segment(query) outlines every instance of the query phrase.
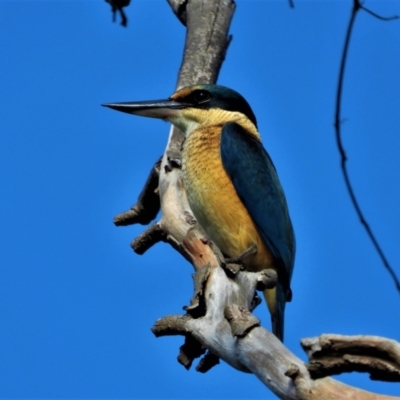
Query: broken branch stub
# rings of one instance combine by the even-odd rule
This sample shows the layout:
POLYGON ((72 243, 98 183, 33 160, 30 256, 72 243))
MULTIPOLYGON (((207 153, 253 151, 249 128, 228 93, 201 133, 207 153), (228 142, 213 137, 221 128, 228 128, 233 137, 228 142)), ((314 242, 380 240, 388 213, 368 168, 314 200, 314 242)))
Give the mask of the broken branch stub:
POLYGON ((365 372, 369 373, 372 380, 378 380, 392 382, 400 382, 400 344, 392 340, 380 337, 363 335, 355 336, 346 336, 330 334, 312 338, 303 339, 301 343, 309 358, 309 362, 307 366, 312 378, 316 379, 321 377, 344 373, 345 372, 365 372))
POLYGON ((138 223, 144 225, 146 225, 155 219, 160 209, 160 201, 158 188, 159 182, 159 177, 161 162, 161 157, 153 167, 148 177, 136 203, 128 211, 118 214, 114 219, 114 224, 117 226, 125 226, 138 223))

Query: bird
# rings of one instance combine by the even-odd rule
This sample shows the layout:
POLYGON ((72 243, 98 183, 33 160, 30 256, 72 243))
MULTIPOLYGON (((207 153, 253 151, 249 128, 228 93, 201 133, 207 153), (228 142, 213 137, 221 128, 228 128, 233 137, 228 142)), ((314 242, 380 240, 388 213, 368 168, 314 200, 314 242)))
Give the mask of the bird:
POLYGON ((112 109, 136 115, 162 119, 171 123, 180 129, 185 135, 182 151, 182 175, 190 207, 196 219, 207 235, 217 246, 226 257, 233 259, 243 255, 242 263, 246 270, 256 272, 266 269, 272 269, 277 272, 278 280, 276 288, 264 290, 264 294, 271 317, 273 333, 283 342, 284 334, 284 314, 286 302, 291 301, 292 295, 290 284, 293 271, 295 254, 295 237, 286 199, 273 162, 262 144, 256 118, 249 104, 241 94, 227 87, 213 84, 200 84, 182 88, 164 100, 115 103, 102 104, 112 109), (253 252, 248 250, 254 248, 253 252))

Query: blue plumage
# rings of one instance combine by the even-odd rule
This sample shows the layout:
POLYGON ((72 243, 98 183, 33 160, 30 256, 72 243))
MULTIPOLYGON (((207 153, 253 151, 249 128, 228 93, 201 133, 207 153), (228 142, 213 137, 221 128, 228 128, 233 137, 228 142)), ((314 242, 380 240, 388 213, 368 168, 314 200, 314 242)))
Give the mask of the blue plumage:
POLYGON ((277 321, 272 321, 278 325, 277 329, 283 334, 283 318, 285 303, 291 299, 290 281, 293 269, 295 250, 295 238, 284 193, 272 161, 259 140, 251 135, 239 124, 232 122, 223 126, 221 137, 221 155, 223 166, 230 177, 237 193, 247 209, 259 231, 265 243, 275 258, 279 281, 276 294, 276 314, 277 321))

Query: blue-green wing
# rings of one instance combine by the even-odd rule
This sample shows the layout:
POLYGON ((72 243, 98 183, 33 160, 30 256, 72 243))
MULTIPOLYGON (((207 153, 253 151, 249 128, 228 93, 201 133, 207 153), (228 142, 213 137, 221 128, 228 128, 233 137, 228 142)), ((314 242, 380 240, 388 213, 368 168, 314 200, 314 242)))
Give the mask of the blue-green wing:
POLYGON ((295 250, 295 239, 286 201, 285 196, 274 166, 268 154, 260 142, 239 125, 235 123, 228 123, 223 126, 221 137, 221 154, 223 166, 230 177, 237 192, 255 223, 265 243, 275 258, 278 269, 279 283, 277 293, 277 307, 282 309, 277 311, 278 317, 281 313, 282 320, 277 324, 281 326, 283 335, 283 317, 285 302, 290 300, 290 281, 293 269, 295 250))

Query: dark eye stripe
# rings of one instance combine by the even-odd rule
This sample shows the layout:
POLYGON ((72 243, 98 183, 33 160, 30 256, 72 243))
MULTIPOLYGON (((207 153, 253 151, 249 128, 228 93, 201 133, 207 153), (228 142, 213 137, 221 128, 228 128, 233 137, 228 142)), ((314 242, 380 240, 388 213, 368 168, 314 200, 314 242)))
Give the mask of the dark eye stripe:
POLYGON ((199 89, 201 90, 195 90, 189 97, 197 104, 201 104, 206 102, 210 100, 211 99, 211 95, 208 91, 199 89))

